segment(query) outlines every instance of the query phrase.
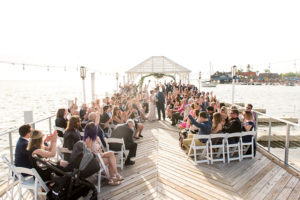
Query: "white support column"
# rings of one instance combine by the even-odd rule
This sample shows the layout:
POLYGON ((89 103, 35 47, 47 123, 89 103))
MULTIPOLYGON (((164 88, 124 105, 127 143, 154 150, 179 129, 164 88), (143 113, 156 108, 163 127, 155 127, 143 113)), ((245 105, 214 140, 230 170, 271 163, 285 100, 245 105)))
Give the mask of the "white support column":
POLYGON ((85 79, 82 79, 83 93, 83 100, 85 104, 86 102, 86 90, 85 87, 86 89, 85 84, 85 79))
MULTIPOLYGON (((24 111, 24 122, 25 124, 29 124, 29 123, 33 122, 33 111, 24 111)), ((32 129, 35 129, 35 124, 32 124, 32 129)))
POLYGON ((95 72, 92 72, 91 75, 91 89, 92 97, 92 101, 95 101, 95 72))

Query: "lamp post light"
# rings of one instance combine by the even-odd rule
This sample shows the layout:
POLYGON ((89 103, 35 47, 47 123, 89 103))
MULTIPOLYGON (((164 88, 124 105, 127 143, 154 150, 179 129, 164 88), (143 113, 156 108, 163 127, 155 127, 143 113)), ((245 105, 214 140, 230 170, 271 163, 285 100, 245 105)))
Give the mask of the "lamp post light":
POLYGON ((118 84, 119 74, 120 73, 116 72, 116 76, 117 90, 116 90, 118 93, 118 84))
POLYGON ((85 104, 86 102, 86 97, 85 84, 86 72, 86 68, 83 66, 81 66, 80 69, 80 77, 82 78, 83 92, 83 98, 85 104))
POLYGON ((201 72, 199 72, 199 94, 201 92, 200 88, 201 84, 201 72))
POLYGON ((237 68, 238 67, 234 66, 232 68, 232 105, 234 105, 234 100, 235 90, 235 86, 236 72, 237 68))

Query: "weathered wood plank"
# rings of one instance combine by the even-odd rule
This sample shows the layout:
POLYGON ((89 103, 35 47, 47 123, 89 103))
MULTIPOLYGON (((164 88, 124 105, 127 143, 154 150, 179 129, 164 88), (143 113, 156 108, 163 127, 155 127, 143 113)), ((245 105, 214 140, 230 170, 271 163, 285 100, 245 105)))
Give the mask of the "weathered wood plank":
POLYGON ((238 189, 238 193, 242 196, 245 196, 257 183, 258 185, 258 183, 261 179, 262 178, 273 168, 275 167, 275 164, 271 162, 255 176, 251 179, 249 179, 247 183, 238 189))
POLYGON ((299 181, 299 179, 295 177, 292 177, 290 180, 285 186, 281 192, 276 199, 277 200, 288 199, 289 196, 298 183, 299 181))
POLYGON ((256 195, 263 189, 273 176, 274 176, 282 170, 280 167, 276 166, 259 181, 247 194, 245 197, 247 199, 253 199, 255 195, 256 195))
POLYGON ((290 200, 299 200, 300 198, 300 181, 298 181, 297 185, 296 185, 288 198, 290 200))
POLYGON ((280 168, 279 172, 278 172, 272 177, 271 178, 260 191, 256 194, 255 195, 254 199, 256 200, 260 200, 269 195, 269 193, 271 190, 278 182, 287 172, 281 168, 280 168))
POLYGON ((291 179, 292 175, 288 173, 285 173, 285 174, 272 189, 269 193, 264 199, 265 200, 271 200, 275 199, 282 190, 286 184, 287 184, 290 179, 291 179))

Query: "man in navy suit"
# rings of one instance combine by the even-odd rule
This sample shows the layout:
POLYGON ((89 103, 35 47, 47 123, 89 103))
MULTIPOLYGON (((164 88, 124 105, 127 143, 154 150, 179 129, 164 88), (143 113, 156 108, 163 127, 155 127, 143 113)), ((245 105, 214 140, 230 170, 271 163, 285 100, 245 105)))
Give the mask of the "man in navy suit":
POLYGON ((26 150, 28 143, 31 131, 31 126, 28 124, 24 124, 26 125, 22 125, 19 129, 19 132, 20 136, 15 149, 15 166, 17 167, 32 168, 32 165, 29 159, 29 152, 26 150))
POLYGON ((159 120, 161 119, 161 115, 160 110, 162 113, 164 121, 165 119, 165 100, 164 93, 158 90, 160 89, 158 88, 155 89, 156 94, 157 102, 156 102, 158 114, 158 118, 159 120))

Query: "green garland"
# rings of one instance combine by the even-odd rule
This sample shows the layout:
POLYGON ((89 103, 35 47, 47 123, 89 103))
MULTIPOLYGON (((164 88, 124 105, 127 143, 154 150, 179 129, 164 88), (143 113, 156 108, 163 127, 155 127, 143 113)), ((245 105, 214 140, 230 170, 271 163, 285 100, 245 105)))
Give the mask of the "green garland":
POLYGON ((174 81, 175 83, 176 81, 176 80, 174 76, 166 74, 160 73, 151 73, 153 74, 149 74, 142 77, 139 82, 139 87, 141 88, 144 82, 144 79, 150 76, 153 76, 158 79, 163 78, 165 76, 172 78, 174 81))

